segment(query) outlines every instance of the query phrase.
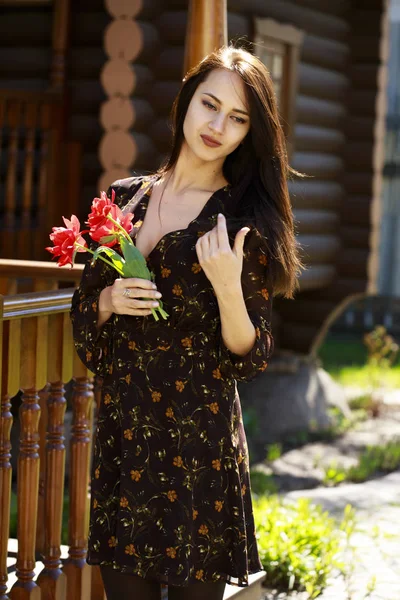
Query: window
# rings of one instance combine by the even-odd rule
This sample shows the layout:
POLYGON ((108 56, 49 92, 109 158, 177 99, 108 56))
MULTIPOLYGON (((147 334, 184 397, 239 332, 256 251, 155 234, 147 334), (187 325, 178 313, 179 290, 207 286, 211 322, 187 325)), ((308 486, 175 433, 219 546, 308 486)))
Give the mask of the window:
POLYGON ((304 35, 303 31, 291 25, 282 24, 270 19, 255 18, 255 33, 256 53, 269 69, 274 85, 281 115, 283 128, 288 139, 288 150, 290 155, 291 147, 291 134, 293 130, 295 119, 295 98, 297 86, 297 68, 299 60, 300 48, 302 44, 304 35))

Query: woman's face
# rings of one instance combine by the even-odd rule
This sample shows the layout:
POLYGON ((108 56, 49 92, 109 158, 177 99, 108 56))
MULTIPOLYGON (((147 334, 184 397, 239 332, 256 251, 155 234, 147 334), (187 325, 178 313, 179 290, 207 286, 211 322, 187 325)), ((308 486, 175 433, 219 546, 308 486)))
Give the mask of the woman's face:
POLYGON ((224 160, 226 156, 235 150, 246 136, 250 128, 249 108, 246 100, 245 85, 238 74, 224 69, 214 69, 197 88, 189 105, 184 122, 183 129, 185 141, 192 152, 200 159, 204 161, 224 160))

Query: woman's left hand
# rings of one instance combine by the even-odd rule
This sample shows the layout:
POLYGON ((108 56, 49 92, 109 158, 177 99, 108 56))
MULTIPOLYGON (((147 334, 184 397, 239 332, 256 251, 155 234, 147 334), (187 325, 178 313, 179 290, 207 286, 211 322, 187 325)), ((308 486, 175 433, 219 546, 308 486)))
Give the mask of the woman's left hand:
POLYGON ((236 234, 233 248, 231 248, 227 230, 225 215, 219 214, 216 226, 210 231, 200 237, 196 244, 196 251, 200 265, 213 286, 215 292, 219 289, 226 290, 229 288, 235 289, 241 281, 241 276, 243 264, 243 249, 245 237, 249 230, 248 226, 243 228, 236 234))

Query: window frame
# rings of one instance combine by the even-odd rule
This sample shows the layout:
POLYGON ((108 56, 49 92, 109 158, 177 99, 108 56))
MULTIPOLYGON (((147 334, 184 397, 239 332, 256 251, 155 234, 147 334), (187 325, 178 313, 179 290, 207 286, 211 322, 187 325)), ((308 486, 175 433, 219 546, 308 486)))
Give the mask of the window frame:
POLYGON ((295 108, 295 101, 297 92, 298 74, 298 67, 301 47, 304 39, 304 31, 290 24, 285 24, 269 18, 254 17, 254 41, 257 47, 261 47, 268 51, 268 47, 279 46, 284 48, 284 61, 282 75, 279 111, 281 116, 282 126, 287 140, 288 154, 292 154, 295 121, 296 117, 295 108))

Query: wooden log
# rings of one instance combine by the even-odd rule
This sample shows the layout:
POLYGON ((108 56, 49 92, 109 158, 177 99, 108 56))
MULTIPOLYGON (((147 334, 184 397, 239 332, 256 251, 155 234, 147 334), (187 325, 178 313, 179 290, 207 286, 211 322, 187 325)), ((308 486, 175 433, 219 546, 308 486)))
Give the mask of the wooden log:
POLYGON ((70 117, 69 122, 69 135, 82 144, 87 147, 94 147, 100 140, 102 133, 102 129, 100 125, 98 115, 76 114, 70 117))
POLYGON ((304 124, 341 129, 346 112, 346 108, 344 104, 337 102, 329 101, 325 99, 315 98, 298 94, 296 97, 296 108, 297 122, 304 124))
POLYGON ((125 0, 106 0, 105 6, 110 15, 115 19, 133 19, 137 17, 141 13, 142 5, 143 4, 141 0, 131 0, 128 2, 125 0))
POLYGON ((374 141, 375 122, 375 119, 369 116, 367 117, 360 117, 355 115, 351 115, 345 119, 343 133, 350 139, 374 141))
POLYGON ((371 172, 365 171, 361 171, 359 172, 353 172, 345 173, 342 178, 344 187, 348 195, 361 196, 372 196, 372 183, 371 172))
POLYGON ((154 121, 148 132, 156 147, 159 152, 167 152, 171 149, 172 133, 169 124, 166 118, 161 118, 154 121))
POLYGON ((252 16, 255 15, 260 18, 272 18, 278 21, 286 22, 288 21, 295 26, 308 32, 335 40, 346 41, 351 28, 345 19, 330 15, 318 10, 314 10, 301 6, 296 5, 293 1, 287 0, 269 0, 267 4, 262 0, 247 0, 245 4, 240 0, 231 0, 229 7, 232 12, 244 13, 252 16))
POLYGON ((160 11, 160 13, 155 21, 155 25, 160 33, 160 37, 163 43, 163 44, 180 45, 184 47, 186 32, 188 12, 187 7, 183 10, 166 10, 160 11))
POLYGON ((137 20, 138 25, 140 28, 143 41, 142 47, 138 59, 139 62, 144 65, 148 65, 157 59, 162 47, 159 31, 154 23, 142 20, 137 20))
POLYGON ((363 196, 349 195, 346 200, 346 201, 341 207, 340 214, 342 225, 364 226, 370 229, 371 209, 371 196, 363 196))
POLYGON ((363 36, 376 36, 380 31, 380 25, 382 14, 382 5, 379 1, 379 5, 371 9, 365 5, 356 9, 355 6, 349 15, 349 22, 356 33, 357 32, 361 31, 363 36), (362 27, 359 26, 362 22, 362 27))
POLYGON ((367 279, 368 275, 367 271, 368 269, 368 261, 370 253, 370 249, 352 248, 344 248, 339 253, 337 261, 337 267, 338 271, 342 277, 351 277, 359 279, 367 279))
POLYGON ((373 169, 373 157, 375 146, 373 142, 359 141, 348 141, 342 154, 346 164, 346 169, 351 171, 355 170, 360 171, 362 170, 369 171, 373 169))
POLYGON ((70 472, 69 476, 70 500, 69 531, 69 556, 64 565, 64 571, 67 577, 67 600, 86 600, 91 597, 91 568, 86 562, 88 522, 89 515, 88 496, 88 487, 91 439, 90 422, 91 407, 93 400, 93 386, 87 375, 83 375, 85 370, 76 357, 74 370, 72 403, 73 407, 73 422, 71 431, 70 472))
POLYGON ((300 290, 302 292, 308 290, 313 290, 327 287, 328 285, 332 283, 335 278, 336 273, 336 269, 334 265, 324 265, 318 264, 316 265, 310 265, 305 272, 304 270, 299 278, 300 290))
MULTIPOLYGON (((93 114, 104 100, 105 96, 99 81, 97 80, 89 80, 69 79, 69 100, 70 114, 75 114, 78 112, 82 114, 93 114)), ((102 66, 104 63, 104 57, 103 55, 102 66)))
POLYGON ((300 59, 302 63, 314 64, 324 68, 331 69, 342 73, 347 67, 349 59, 349 48, 347 43, 332 40, 315 35, 306 34, 301 49, 300 59))
POLYGON ((365 227, 357 226, 354 227, 350 226, 342 226, 340 232, 342 242, 343 246, 347 247, 358 248, 368 248, 370 241, 370 231, 369 227, 363 226, 365 227))
POLYGON ((351 6, 351 0, 335 0, 333 3, 332 0, 296 0, 296 4, 304 6, 308 8, 337 16, 343 16, 345 19, 351 6))
POLYGON ((293 180, 289 182, 289 189, 291 198, 293 205, 296 209, 312 209, 335 210, 339 208, 344 197, 344 189, 340 184, 334 181, 323 181, 307 179, 301 180, 293 180))
POLYGON ((320 235, 314 234, 301 234, 296 236, 301 248, 300 253, 306 265, 315 264, 330 264, 334 263, 341 246, 339 237, 331 234, 320 235))
POLYGON ((70 47, 88 46, 97 47, 103 38, 104 32, 110 21, 110 17, 101 5, 97 2, 96 10, 88 10, 87 6, 76 3, 71 11, 70 40, 70 47))
POLYGON ((297 230, 299 234, 328 234, 337 232, 339 229, 339 217, 336 211, 332 211, 309 209, 301 209, 295 208, 293 212, 297 230))
MULTIPOLYGON (((106 53, 111 59, 129 61, 135 61, 142 52, 145 44, 143 33, 143 26, 140 26, 137 21, 130 19, 117 19, 111 21, 107 27, 103 35, 104 41, 104 48, 106 53)), ((154 31, 155 27, 150 29, 154 31)))
POLYGON ((348 109, 350 113, 353 113, 359 116, 369 116, 374 117, 376 112, 376 89, 370 90, 365 90, 351 89, 348 95, 348 109))
POLYGON ((181 87, 181 82, 177 81, 163 81, 159 82, 155 82, 150 93, 148 98, 154 110, 158 115, 159 117, 164 116, 168 117, 170 113, 173 102, 181 87))
POLYGON ((312 301, 321 300, 321 301, 330 300, 338 302, 352 294, 366 292, 367 288, 367 280, 364 278, 338 277, 333 282, 325 287, 322 287, 304 292, 304 299, 312 301))
POLYGON ((343 161, 339 156, 331 154, 323 154, 308 152, 295 152, 292 161, 292 165, 297 171, 319 179, 325 180, 330 179, 335 180, 340 177, 344 169, 343 161))
POLYGON ((68 48, 68 41, 70 17, 71 12, 70 0, 59 0, 54 3, 52 37, 52 55, 50 75, 51 88, 55 91, 62 91, 66 83, 66 56, 68 48))
MULTIPOLYGON (((228 39, 231 40, 237 38, 242 38, 246 37, 251 40, 253 36, 252 23, 252 19, 246 15, 242 15, 238 13, 233 13, 229 10, 227 15, 228 19, 227 21, 228 31, 228 39)), ((254 53, 258 55, 258 51, 256 48, 254 53)), ((230 9, 229 3, 228 8, 230 9)))
POLYGON ((100 72, 104 62, 104 52, 100 45, 97 47, 89 47, 85 46, 73 47, 69 49, 69 59, 68 78, 69 84, 76 79, 80 81, 85 79, 88 80, 93 80, 93 74, 100 72))
POLYGON ((345 141, 345 137, 342 131, 330 128, 318 127, 318 126, 298 124, 295 128, 294 135, 295 141, 294 143, 296 151, 319 152, 334 154, 341 152, 345 141))
POLYGON ((301 95, 336 101, 342 101, 350 85, 349 79, 342 73, 314 65, 301 62, 298 67, 298 90, 301 95))
POLYGON ((157 81, 180 80, 182 75, 184 56, 184 46, 168 46, 163 48, 156 63, 153 71, 157 81))
POLYGON ((349 76, 352 82, 353 87, 360 89, 375 90, 377 85, 379 73, 379 66, 376 62, 376 56, 374 62, 373 60, 373 64, 352 64, 349 69, 349 76))

